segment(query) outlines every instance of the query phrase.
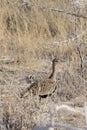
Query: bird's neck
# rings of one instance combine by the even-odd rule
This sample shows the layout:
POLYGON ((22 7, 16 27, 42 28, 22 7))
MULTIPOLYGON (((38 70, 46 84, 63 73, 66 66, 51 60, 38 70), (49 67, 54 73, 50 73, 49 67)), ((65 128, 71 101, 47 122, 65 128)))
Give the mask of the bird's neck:
POLYGON ((49 77, 49 79, 54 79, 55 75, 55 61, 53 61, 52 64, 52 71, 49 77))

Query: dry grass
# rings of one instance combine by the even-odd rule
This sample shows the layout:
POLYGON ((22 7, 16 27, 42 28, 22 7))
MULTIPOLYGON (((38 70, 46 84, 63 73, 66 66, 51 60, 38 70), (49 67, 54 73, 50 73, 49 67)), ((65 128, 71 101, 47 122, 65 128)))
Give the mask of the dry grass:
MULTIPOLYGON (((71 1, 67 0, 62 3, 58 0, 48 2, 36 1, 34 2, 33 0, 29 3, 29 6, 26 5, 23 6, 22 2, 21 1, 15 4, 13 3, 15 2, 8 4, 6 0, 2 1, 1 0, 1 5, 0 12, 1 10, 0 21, 0 49, 1 55, 12 55, 15 59, 16 61, 19 60, 23 62, 28 61, 29 64, 30 58, 41 58, 45 55, 47 56, 51 55, 49 54, 52 50, 54 53, 57 49, 57 56, 61 50, 61 52, 67 48, 68 50, 69 46, 72 48, 72 43, 68 46, 66 45, 60 47, 62 48, 54 48, 51 50, 51 48, 47 48, 45 54, 44 54, 45 48, 48 44, 52 45, 54 41, 61 41, 66 40, 73 37, 74 29, 74 20, 73 16, 71 16, 61 13, 50 11, 44 11, 40 9, 37 6, 43 7, 52 7, 65 9, 73 11, 73 6, 71 9, 71 1), (30 6, 31 5, 37 5, 34 7, 30 6), (3 52, 2 50, 3 48, 3 52)), ((79 18, 78 27, 79 32, 80 32, 86 28, 86 25, 83 25, 86 23, 85 20, 79 18)), ((83 38, 84 42, 85 40, 85 35, 83 38)))
MULTIPOLYGON (((12 3, 8 3, 7 0, 0 0, 0 101, 7 106, 3 109, 2 116, 3 121, 4 119, 4 128, 0 128, 2 130, 30 130, 36 126, 45 125, 50 122, 49 115, 48 111, 52 103, 57 103, 63 101, 71 101, 76 102, 77 105, 87 100, 87 88, 86 90, 87 82, 87 31, 80 37, 79 37, 77 42, 72 40, 68 41, 68 40, 74 37, 75 29, 75 25, 74 16, 69 15, 62 13, 51 11, 44 10, 39 7, 51 8, 52 7, 66 10, 70 12, 74 12, 74 8, 71 4, 73 0, 65 0, 61 2, 60 0, 32 0, 28 3, 24 5, 21 0, 16 3, 17 0, 12 0, 12 3), (20 93, 27 85, 25 81, 20 82, 20 79, 24 78, 27 75, 31 73, 35 74, 38 78, 38 73, 46 72, 48 74, 50 73, 52 56, 55 56, 59 61, 56 68, 57 80, 57 89, 55 93, 50 97, 43 99, 39 102, 38 96, 33 96, 32 94, 28 94, 24 99, 20 99, 20 93), (78 51, 77 46, 79 47, 81 54, 81 57, 78 51), (82 64, 83 68, 81 68, 81 62, 83 62, 82 64), (83 73, 83 77, 81 77, 81 73, 83 73), (80 60, 82 56, 83 61, 80 60), (67 42, 62 42, 67 40, 67 42)), ((78 34, 86 29, 87 27, 86 19, 81 18, 77 18, 77 30, 78 34)), ((78 116, 81 120, 77 119, 74 114, 70 119, 62 117, 64 122, 69 122, 76 125, 76 120, 83 123, 81 124, 77 122, 78 126, 83 126, 84 122, 83 117, 78 116)), ((79 11, 79 14, 86 15, 86 8, 79 11)), ((70 115, 68 113, 68 118, 70 115)))

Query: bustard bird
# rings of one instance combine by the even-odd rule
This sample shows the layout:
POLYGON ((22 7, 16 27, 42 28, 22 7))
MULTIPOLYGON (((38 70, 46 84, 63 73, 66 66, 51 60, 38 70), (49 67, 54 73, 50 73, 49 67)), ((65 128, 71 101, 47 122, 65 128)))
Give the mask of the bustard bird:
POLYGON ((56 78, 55 67, 57 62, 58 62, 56 58, 55 57, 52 61, 52 71, 49 77, 47 78, 39 79, 35 79, 32 75, 28 77, 27 75, 26 80, 26 82, 31 84, 30 85, 27 89, 26 87, 26 90, 21 93, 21 98, 24 97, 25 93, 29 91, 33 91, 31 92, 35 95, 38 95, 40 97, 48 97, 46 96, 50 95, 55 91, 56 87, 56 78))

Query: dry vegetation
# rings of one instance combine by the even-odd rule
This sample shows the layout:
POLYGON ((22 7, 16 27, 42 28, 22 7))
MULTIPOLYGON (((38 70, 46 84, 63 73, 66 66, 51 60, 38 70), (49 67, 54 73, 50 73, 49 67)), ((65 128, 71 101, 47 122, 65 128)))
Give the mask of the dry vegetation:
MULTIPOLYGON (((30 130, 37 126, 41 126, 50 123, 49 110, 52 104, 61 102, 68 101, 74 102, 77 107, 82 107, 84 102, 87 100, 87 29, 86 31, 87 25, 87 18, 82 17, 84 16, 87 17, 87 10, 86 6, 78 11, 79 16, 75 17, 72 13, 77 13, 72 3, 73 0, 27 0, 25 3, 24 0, 0 0, 0 104, 4 104, 4 107, 0 107, 0 130, 30 130), (21 99, 20 94, 28 85, 25 80, 21 80, 27 75, 31 74, 37 77, 35 78, 48 76, 51 72, 51 61, 53 56, 57 58, 58 62, 56 68, 57 89, 52 95, 46 98, 42 98, 40 102, 38 96, 31 95, 33 93, 28 93, 25 98, 21 99), (54 8, 63 9, 65 12, 60 12, 47 9, 49 8, 54 8), (86 32, 75 40, 70 40, 75 38, 76 31, 78 35, 84 31, 86 32), (66 12, 69 12, 72 14, 66 14, 66 12), (68 42, 62 42, 67 41, 68 42)), ((69 113, 66 113, 65 117, 61 116, 61 121, 73 124, 73 125, 81 127, 84 126, 85 122, 82 116, 69 113)))

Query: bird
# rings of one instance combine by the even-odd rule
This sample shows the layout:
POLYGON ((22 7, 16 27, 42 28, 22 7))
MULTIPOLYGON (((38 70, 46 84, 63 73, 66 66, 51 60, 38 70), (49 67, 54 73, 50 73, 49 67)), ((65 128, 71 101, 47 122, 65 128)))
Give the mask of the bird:
POLYGON ((52 61, 52 71, 50 75, 49 74, 48 78, 46 78, 48 77, 44 78, 40 79, 42 78, 36 79, 35 80, 35 76, 31 75, 30 76, 26 76, 26 81, 29 85, 30 83, 29 87, 26 88, 25 91, 24 90, 21 94, 21 98, 25 96, 24 95, 27 93, 25 92, 32 91, 33 95, 37 95, 42 98, 44 98, 48 96, 48 95, 52 95, 53 91, 54 93, 56 89, 56 76, 55 69, 56 63, 59 61, 55 58, 53 58, 52 61))

